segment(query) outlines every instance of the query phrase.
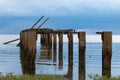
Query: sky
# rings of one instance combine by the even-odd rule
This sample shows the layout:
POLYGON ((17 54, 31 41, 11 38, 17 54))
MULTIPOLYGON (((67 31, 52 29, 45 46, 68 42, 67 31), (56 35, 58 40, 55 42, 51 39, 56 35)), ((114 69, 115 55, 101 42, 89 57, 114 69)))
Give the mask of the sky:
POLYGON ((81 31, 86 31, 88 35, 89 34, 95 34, 95 32, 100 31, 112 31, 114 35, 115 34, 120 34, 120 0, 28 0, 30 1, 24 0, 0 0, 0 34, 19 34, 21 30, 27 29, 31 27, 40 17, 44 15, 45 16, 43 20, 35 27, 38 27, 47 17, 51 18, 40 28, 52 28, 56 30, 57 29, 73 29, 81 31))

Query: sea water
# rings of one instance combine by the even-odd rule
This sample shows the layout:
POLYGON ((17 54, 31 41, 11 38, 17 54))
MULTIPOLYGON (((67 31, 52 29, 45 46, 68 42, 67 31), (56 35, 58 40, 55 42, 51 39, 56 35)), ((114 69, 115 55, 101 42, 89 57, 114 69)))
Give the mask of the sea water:
MULTIPOLYGON (((12 73, 16 75, 18 75, 22 74, 22 64, 20 58, 20 48, 15 46, 17 45, 15 44, 19 43, 19 41, 14 43, 13 43, 5 45, 4 46, 1 42, 0 45, 0 72, 4 75, 8 73, 12 73)), ((35 61, 36 67, 35 65, 36 69, 35 70, 36 74, 40 74, 53 75, 66 75, 68 71, 68 43, 66 42, 64 42, 63 47, 63 68, 61 69, 58 68, 58 50, 57 51, 57 62, 55 64, 57 65, 51 65, 54 64, 53 59, 44 61, 43 62, 40 58, 40 42, 37 42, 36 57, 36 63, 35 61), (50 65, 45 65, 47 64, 52 64, 50 65), (43 63, 45 64, 40 64, 43 63)), ((86 45, 86 80, 90 80, 88 76, 88 75, 92 74, 96 74, 101 75, 102 73, 102 43, 100 42, 87 42, 86 45)), ((111 72, 112 76, 116 76, 120 75, 120 44, 119 42, 115 43, 113 41, 112 48, 112 59, 111 72)), ((78 42, 74 42, 73 47, 73 80, 78 80, 78 48, 78 42)), ((58 45, 57 46, 58 48, 58 45)))

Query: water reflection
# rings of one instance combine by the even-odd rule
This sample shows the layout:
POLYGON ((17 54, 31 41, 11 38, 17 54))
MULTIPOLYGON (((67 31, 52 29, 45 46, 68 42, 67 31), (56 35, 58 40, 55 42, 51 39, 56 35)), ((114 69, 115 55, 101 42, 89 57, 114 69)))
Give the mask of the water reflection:
MULTIPOLYGON (((57 54, 57 49, 55 50, 51 50, 53 49, 44 45, 41 45, 40 48, 39 57, 38 59, 38 55, 37 55, 37 59, 36 58, 36 54, 37 54, 39 53, 29 54, 31 53, 25 52, 25 51, 21 49, 20 54, 21 65, 22 69, 22 73, 25 74, 33 74, 31 75, 37 74, 36 71, 36 65, 42 65, 40 66, 39 67, 39 68, 44 65, 45 66, 44 69, 47 68, 49 68, 47 69, 45 71, 46 72, 51 70, 49 70, 48 69, 55 70, 56 71, 46 73, 46 74, 53 73, 49 75, 67 75, 64 77, 69 78, 71 79, 69 80, 72 80, 73 72, 73 62, 70 60, 69 61, 69 65, 64 67, 64 63, 63 62, 64 62, 64 58, 61 56, 65 55, 63 53, 59 52, 57 54), (63 54, 63 55, 60 55, 60 53, 63 54), (58 57, 55 56, 59 55, 58 56, 58 57), (36 59, 37 61, 36 63, 36 59), (72 63, 70 63, 71 61, 72 63), (62 66, 61 64, 62 63, 62 66), (53 69, 54 68, 56 69, 53 69)), ((42 72, 38 73, 41 74, 42 74, 42 72)), ((43 71, 45 70, 43 70, 41 70, 43 71)), ((44 75, 44 72, 43 73, 44 75)))
MULTIPOLYGON (((30 69, 28 71, 27 68, 28 67, 31 67, 26 65, 28 65, 29 60, 26 58, 26 59, 24 58, 28 56, 26 55, 28 54, 20 54, 20 56, 19 55, 19 47, 15 47, 15 45, 0 45, 1 49, 0 47, 0 72, 4 73, 2 74, 11 73, 11 72, 17 75, 20 75, 22 72, 27 74, 30 69), (21 63, 24 65, 19 64, 20 60, 21 59, 21 63), (25 65, 28 66, 26 67, 25 66, 25 65), (24 63, 26 62, 26 64, 24 63), (22 66, 22 70, 21 68, 22 66), (20 57, 21 56, 21 58, 20 57)), ((63 70, 59 70, 58 68, 58 64, 59 58, 58 60, 59 54, 58 50, 58 46, 57 44, 56 55, 56 61, 58 62, 54 63, 55 65, 56 64, 55 66, 51 65, 46 65, 49 63, 49 64, 53 64, 52 62, 51 60, 46 60, 50 62, 48 62, 45 64, 44 64, 45 62, 41 63, 40 56, 40 52, 36 53, 36 62, 35 66, 34 66, 36 70, 36 74, 40 74, 55 75, 67 75, 68 69, 68 43, 64 43, 63 48, 63 70), (42 64, 39 64, 40 63, 42 64)), ((100 43, 87 43, 86 62, 86 80, 90 80, 88 76, 88 75, 92 73, 93 74, 97 74, 101 75, 102 73, 102 56, 101 52, 102 44, 100 43), (89 57, 90 56, 92 57, 89 57)), ((112 63, 112 75, 114 76, 118 76, 120 73, 120 61, 119 56, 120 58, 120 52, 119 50, 120 44, 116 43, 114 44, 113 45, 113 53, 112 58, 113 56, 112 63)), ((73 57, 74 55, 73 62, 73 80, 78 80, 78 49, 78 43, 74 43, 74 50, 73 57)), ((40 51, 40 47, 38 45, 37 47, 37 51, 40 51)), ((32 63, 34 63, 33 61, 32 63)))
POLYGON ((44 45, 41 45, 40 54, 40 59, 43 60, 52 60, 52 49, 51 48, 44 45))

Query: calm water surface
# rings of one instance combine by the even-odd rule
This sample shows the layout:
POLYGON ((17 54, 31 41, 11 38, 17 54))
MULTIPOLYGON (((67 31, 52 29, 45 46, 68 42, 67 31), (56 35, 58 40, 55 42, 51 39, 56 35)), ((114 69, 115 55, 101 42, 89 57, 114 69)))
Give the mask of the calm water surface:
MULTIPOLYGON (((68 71, 68 44, 66 43, 64 43, 63 50, 63 68, 61 69, 59 68, 58 63, 58 49, 57 52, 57 62, 54 62, 53 59, 53 54, 51 58, 50 56, 49 58, 44 55, 42 55, 42 53, 46 53, 47 50, 39 45, 41 43, 37 43, 37 50, 35 62, 35 73, 38 74, 56 75, 66 75, 68 71)), ((20 48, 18 47, 16 47, 16 43, 11 43, 13 44, 4 45, 0 44, 0 73, 1 71, 4 76, 7 73, 11 73, 19 75, 23 73, 23 68, 27 68, 27 66, 25 66, 23 67, 22 61, 20 57, 20 48)), ((93 74, 97 74, 101 75, 102 71, 101 72, 102 68, 101 69, 102 65, 102 56, 101 58, 102 44, 100 43, 87 43, 86 50, 86 79, 89 80, 89 79, 88 75, 92 73, 93 74)), ((113 43, 113 47, 112 62, 112 76, 115 76, 120 75, 120 43, 113 43)), ((73 65, 73 80, 78 80, 78 43, 74 43, 74 48, 73 65)))

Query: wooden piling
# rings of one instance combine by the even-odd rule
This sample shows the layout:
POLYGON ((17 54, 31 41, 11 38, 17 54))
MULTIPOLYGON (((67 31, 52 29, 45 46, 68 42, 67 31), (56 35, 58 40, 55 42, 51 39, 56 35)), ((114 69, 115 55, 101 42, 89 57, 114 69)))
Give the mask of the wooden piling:
POLYGON ((58 33, 59 41, 59 69, 62 69, 63 65, 63 33, 58 33))
POLYGON ((73 76, 73 32, 69 31, 71 32, 68 32, 68 70, 67 77, 70 79, 68 80, 72 80, 73 76))
POLYGON ((45 37, 45 46, 48 47, 49 46, 49 42, 48 39, 49 41, 48 36, 49 36, 46 32, 45 37))
POLYGON ((42 38, 43 44, 44 46, 48 46, 48 34, 46 33, 41 34, 43 35, 43 40, 42 38))
POLYGON ((44 42, 44 35, 42 33, 40 37, 41 43, 42 46, 44 42))
POLYGON ((49 48, 52 49, 52 33, 50 33, 49 32, 48 37, 49 48))
POLYGON ((42 33, 44 34, 41 34, 41 45, 44 45, 45 47, 46 43, 46 34, 42 33))
POLYGON ((85 67, 85 61, 86 47, 86 33, 84 32, 78 32, 79 46, 79 70, 78 68, 79 72, 79 80, 85 80, 85 72, 86 74, 85 67))
POLYGON ((41 36, 41 41, 42 45, 41 43, 41 49, 45 50, 47 51, 41 51, 41 59, 46 59, 51 60, 52 58, 52 33, 47 34, 49 33, 42 33, 41 36))
POLYGON ((48 47, 49 53, 48 51, 49 57, 49 59, 52 59, 52 33, 49 33, 48 36, 48 47))
POLYGON ((22 31, 20 34, 20 45, 21 55, 23 55, 24 59, 22 60, 23 64, 22 66, 23 70, 23 74, 35 74, 35 64, 36 50, 36 42, 37 38, 36 31, 22 31))
POLYGON ((110 77, 111 75, 111 65, 112 51, 112 32, 103 32, 102 35, 102 76, 106 76, 110 77))
POLYGON ((53 35, 54 38, 53 41, 54 39, 53 44, 53 62, 56 62, 56 52, 57 46, 56 48, 57 44, 56 45, 57 41, 57 36, 55 32, 53 35))

